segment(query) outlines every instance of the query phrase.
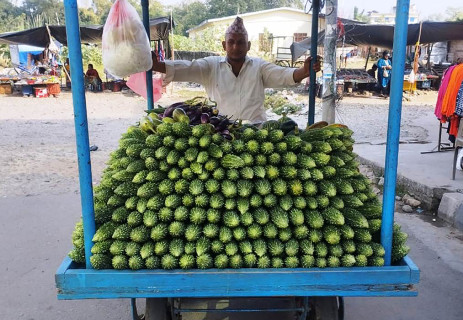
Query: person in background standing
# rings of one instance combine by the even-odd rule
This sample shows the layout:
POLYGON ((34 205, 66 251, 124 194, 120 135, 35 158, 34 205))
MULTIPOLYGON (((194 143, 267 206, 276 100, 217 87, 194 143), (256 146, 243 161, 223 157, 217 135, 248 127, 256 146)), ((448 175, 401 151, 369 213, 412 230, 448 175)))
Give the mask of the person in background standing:
POLYGON ((377 63, 378 69, 378 83, 380 92, 380 96, 385 97, 388 95, 389 91, 389 85, 391 76, 391 72, 392 68, 391 61, 389 60, 390 56, 389 50, 385 50, 383 53, 382 58, 379 59, 377 63))

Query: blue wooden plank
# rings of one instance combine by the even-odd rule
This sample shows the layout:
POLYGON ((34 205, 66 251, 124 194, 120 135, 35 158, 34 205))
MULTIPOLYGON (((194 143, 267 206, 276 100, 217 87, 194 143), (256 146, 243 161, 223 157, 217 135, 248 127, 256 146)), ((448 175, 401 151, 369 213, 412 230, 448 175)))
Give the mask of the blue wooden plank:
POLYGON ((411 279, 411 270, 406 260, 402 266, 381 267, 308 269, 244 269, 234 270, 230 269, 220 270, 215 269, 207 270, 137 270, 139 271, 73 269, 69 259, 65 259, 57 275, 58 299, 65 299, 110 298, 183 297, 240 297, 253 296, 257 297, 286 296, 340 295, 345 296, 412 296, 417 295, 409 285, 418 282, 417 278, 411 279))
POLYGON ((58 293, 57 298, 60 300, 73 300, 96 299, 110 299, 133 298, 141 299, 144 298, 227 298, 250 297, 298 296, 302 297, 307 296, 331 296, 354 297, 415 297, 418 295, 416 291, 411 291, 409 286, 405 285, 399 286, 382 286, 368 287, 364 286, 352 287, 330 287, 307 290, 284 291, 284 292, 277 291, 248 293, 249 292, 234 292, 227 295, 216 295, 195 293, 195 294, 179 292, 175 294, 161 294, 154 292, 136 292, 112 291, 108 292, 92 291, 88 289, 83 292, 64 292, 58 293))
POLYGON ((408 255, 402 260, 402 261, 408 265, 410 269, 410 275, 411 283, 417 283, 419 282, 420 272, 419 268, 418 268, 408 255))

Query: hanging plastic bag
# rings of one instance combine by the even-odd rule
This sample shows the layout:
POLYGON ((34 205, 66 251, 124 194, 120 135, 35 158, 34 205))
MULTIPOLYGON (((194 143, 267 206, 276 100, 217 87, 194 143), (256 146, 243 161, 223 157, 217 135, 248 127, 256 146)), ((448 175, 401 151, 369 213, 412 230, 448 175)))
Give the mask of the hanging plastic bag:
POLYGON ((133 74, 149 70, 152 66, 151 52, 150 43, 144 27, 136 10, 127 0, 116 0, 110 11, 103 29, 102 42, 102 54, 104 67, 112 74, 118 77, 123 78, 133 74))
POLYGON ((415 81, 416 76, 414 70, 411 70, 411 71, 408 78, 408 82, 410 83, 414 83, 415 81))
POLYGON ((460 149, 460 150, 457 156, 457 160, 455 166, 456 164, 456 169, 459 170, 463 171, 463 149, 460 149))
MULTIPOLYGON (((126 85, 136 93, 147 99, 146 72, 141 72, 136 74, 131 75, 129 79, 126 84, 126 85)), ((153 101, 155 102, 159 100, 162 96, 162 78, 160 74, 155 74, 153 77, 153 101)))

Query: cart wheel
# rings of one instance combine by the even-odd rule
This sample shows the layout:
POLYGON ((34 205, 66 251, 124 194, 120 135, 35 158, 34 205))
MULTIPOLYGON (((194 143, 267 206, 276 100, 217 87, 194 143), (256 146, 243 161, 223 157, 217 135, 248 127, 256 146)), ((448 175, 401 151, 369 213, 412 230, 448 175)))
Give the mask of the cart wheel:
POLYGON ((146 301, 146 307, 145 311, 144 320, 172 320, 171 315, 170 309, 168 305, 168 302, 167 298, 147 298, 146 301))
POLYGON ((314 297, 310 299, 310 310, 308 315, 307 320, 342 320, 344 317, 344 312, 343 301, 341 297, 314 297))

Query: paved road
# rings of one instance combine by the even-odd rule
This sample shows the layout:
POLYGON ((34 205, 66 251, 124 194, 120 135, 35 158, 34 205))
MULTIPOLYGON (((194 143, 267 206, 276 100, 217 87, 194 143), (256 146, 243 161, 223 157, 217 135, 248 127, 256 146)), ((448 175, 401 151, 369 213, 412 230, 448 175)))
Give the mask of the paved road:
MULTIPOLYGON (((76 320, 131 319, 128 300, 107 300, 57 301, 54 283, 54 274, 58 266, 70 248, 70 235, 79 216, 80 204, 79 196, 75 194, 62 194, 64 195, 0 198, 0 211, 2 218, 0 224, 0 289, 0 320, 76 320)), ((412 248, 411 256, 421 270, 421 281, 418 286, 419 296, 415 298, 346 298, 346 320, 397 320, 401 319, 440 320, 462 320, 463 308, 461 301, 463 294, 463 238, 462 234, 423 217, 401 214, 397 214, 396 218, 410 235, 409 243, 412 248)), ((237 315, 229 319, 291 319, 291 316, 269 315, 237 315)), ((205 317, 197 315, 183 319, 202 319, 205 317)), ((225 315, 216 315, 213 319, 224 319, 225 315)))

